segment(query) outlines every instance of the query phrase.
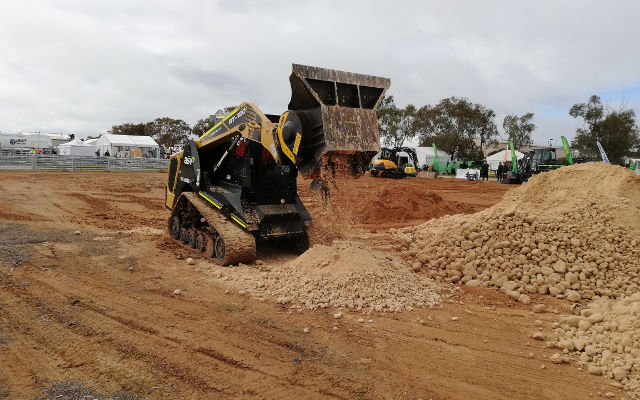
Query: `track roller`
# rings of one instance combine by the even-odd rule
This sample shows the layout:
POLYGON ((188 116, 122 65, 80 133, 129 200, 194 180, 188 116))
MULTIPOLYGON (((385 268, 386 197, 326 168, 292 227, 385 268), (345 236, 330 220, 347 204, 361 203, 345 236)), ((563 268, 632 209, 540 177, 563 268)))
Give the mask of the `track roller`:
POLYGON ((188 233, 186 229, 181 227, 179 235, 179 239, 182 244, 186 244, 188 241, 188 233))
POLYGON ((197 251, 203 252, 205 251, 206 243, 205 235, 201 232, 197 232, 195 236, 195 247, 197 251))
POLYGON ((175 216, 170 219, 169 227, 171 238, 178 240, 180 238, 180 234, 181 224, 180 220, 177 216, 175 216))

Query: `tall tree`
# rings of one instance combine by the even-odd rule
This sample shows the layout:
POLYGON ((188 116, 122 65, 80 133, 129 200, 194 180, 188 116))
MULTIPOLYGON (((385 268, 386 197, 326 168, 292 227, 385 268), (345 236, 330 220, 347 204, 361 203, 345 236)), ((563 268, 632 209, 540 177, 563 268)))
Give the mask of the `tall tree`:
POLYGON ((415 117, 417 112, 416 107, 412 105, 408 105, 404 108, 398 108, 395 104, 394 97, 390 95, 383 98, 377 112, 380 136, 384 145, 392 147, 400 147, 408 140, 413 139, 416 135, 415 117))
POLYGON ((148 124, 148 132, 159 144, 167 146, 174 146, 178 144, 183 143, 187 140, 192 132, 191 128, 185 121, 164 117, 162 118, 158 118, 148 124))
POLYGON ((536 126, 532 121, 534 114, 532 113, 527 113, 521 116, 511 115, 504 116, 503 127, 507 135, 509 140, 513 141, 514 147, 519 150, 523 147, 533 143, 531 135, 536 128, 536 126))
POLYGON ((142 136, 146 136, 150 135, 149 130, 149 123, 140 123, 136 124, 128 123, 117 125, 113 125, 109 133, 114 134, 127 135, 142 136))
POLYGON ((421 146, 430 146, 433 142, 439 148, 448 153, 455 159, 478 159, 482 157, 482 150, 476 143, 476 139, 488 143, 494 140, 498 134, 495 122, 495 112, 480 104, 471 103, 467 98, 451 97, 442 100, 434 106, 426 105, 417 110, 415 123, 419 134, 421 146))
POLYGON ((227 115, 233 111, 237 107, 233 106, 229 106, 218 110, 212 115, 208 117, 198 120, 192 129, 193 133, 197 136, 200 137, 218 123, 219 121, 218 117, 222 117, 227 115))
POLYGON ((599 158, 599 152, 596 141, 600 141, 610 161, 616 164, 623 164, 625 156, 633 154, 640 146, 640 131, 636 122, 635 112, 631 109, 607 110, 598 95, 592 95, 587 103, 579 103, 572 106, 569 112, 570 116, 583 119, 583 127, 576 129, 576 135, 572 142, 572 148, 579 151, 581 155, 590 158, 599 158))

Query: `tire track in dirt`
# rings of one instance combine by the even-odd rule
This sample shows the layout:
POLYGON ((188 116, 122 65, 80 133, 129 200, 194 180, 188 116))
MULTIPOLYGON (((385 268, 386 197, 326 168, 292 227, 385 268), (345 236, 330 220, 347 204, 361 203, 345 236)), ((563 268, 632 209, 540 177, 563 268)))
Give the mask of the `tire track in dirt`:
MULTIPOLYGON (((290 392, 290 384, 276 374, 268 373, 247 363, 243 355, 239 360, 229 355, 221 349, 233 348, 233 342, 216 343, 215 347, 175 346, 175 342, 168 343, 166 339, 157 336, 155 328, 148 328, 123 317, 114 318, 96 305, 90 303, 84 298, 101 298, 100 290, 95 287, 88 288, 84 283, 68 284, 74 287, 72 293, 67 292, 67 285, 53 287, 45 282, 32 281, 32 286, 42 287, 46 291, 41 298, 33 292, 24 293, 21 297, 30 302, 33 308, 43 308, 39 304, 42 298, 60 297, 62 304, 69 304, 74 299, 80 300, 75 307, 80 310, 81 321, 91 320, 97 330, 91 335, 99 337, 102 342, 109 342, 111 347, 119 354, 106 354, 101 349, 99 357, 110 359, 126 359, 148 365, 152 365, 155 371, 166 375, 163 379, 176 385, 187 383, 201 391, 226 391, 224 381, 216 382, 215 377, 210 376, 205 382, 198 377, 210 375, 206 370, 185 368, 182 364, 168 361, 167 354, 161 357, 156 356, 158 347, 164 349, 162 353, 170 353, 171 359, 182 358, 201 364, 218 371, 238 368, 247 369, 255 373, 256 377, 246 379, 251 382, 268 380, 270 386, 277 385, 289 389, 282 389, 290 392), (212 357, 216 360, 215 365, 211 365, 211 361, 198 359, 197 353, 206 354, 208 359, 212 357), (114 336, 112 332, 122 332, 122 336, 114 336), (133 337, 140 339, 133 342, 127 338, 133 337), (173 381, 173 377, 179 378, 179 382, 173 381), (98 314, 89 316, 87 312, 98 314)), ((64 369, 85 367, 96 363, 89 356, 97 350, 82 351, 83 348, 91 348, 91 344, 85 343, 74 346, 76 357, 69 358, 62 349, 66 345, 59 343, 54 337, 50 338, 50 348, 56 353, 57 365, 64 369)), ((86 322, 72 321, 59 313, 51 313, 47 316, 72 331, 86 322)), ((112 296, 109 302, 115 311, 121 306, 127 308, 141 303, 144 299, 139 298, 123 301, 112 296)), ((295 346, 284 339, 274 342, 291 351, 295 346)), ((240 348, 236 351, 254 353, 251 348, 240 348)), ((110 374, 115 379, 121 376, 111 369, 110 374)), ((237 332, 250 331, 247 327, 232 330, 237 332)), ((76 336, 73 342, 82 342, 76 336)), ((315 391, 311 385, 308 390, 315 391)), ((19 296, 14 291, 13 296, 19 296)), ((99 374, 107 372, 101 370, 99 374)))

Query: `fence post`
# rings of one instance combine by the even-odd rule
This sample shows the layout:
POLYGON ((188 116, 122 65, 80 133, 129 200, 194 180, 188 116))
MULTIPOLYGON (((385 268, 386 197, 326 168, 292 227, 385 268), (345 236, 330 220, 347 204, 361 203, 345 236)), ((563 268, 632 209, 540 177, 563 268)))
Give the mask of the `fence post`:
POLYGON ((141 158, 141 171, 145 171, 144 170, 145 159, 143 158, 141 158))
POLYGON ((32 156, 32 170, 36 170, 36 156, 34 153, 32 156))
POLYGON ((72 171, 75 171, 75 158, 76 157, 72 156, 72 171))

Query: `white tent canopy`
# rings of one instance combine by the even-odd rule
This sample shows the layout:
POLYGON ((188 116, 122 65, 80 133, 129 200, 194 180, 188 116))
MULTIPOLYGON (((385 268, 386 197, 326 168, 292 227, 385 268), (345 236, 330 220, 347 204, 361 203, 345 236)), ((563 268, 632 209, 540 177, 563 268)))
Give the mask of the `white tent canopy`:
MULTIPOLYGON (((487 157, 486 160, 489 165, 490 170, 496 171, 498 167, 501 162, 512 161, 511 151, 506 150, 502 150, 487 157)), ((516 150, 516 157, 519 161, 524 155, 524 154, 516 150)))
POLYGON ((95 156, 96 146, 89 144, 84 143, 81 141, 76 139, 76 140, 66 143, 62 144, 58 146, 58 152, 60 155, 81 156, 95 156))
MULTIPOLYGON (((427 167, 433 165, 435 155, 433 147, 414 147, 417 154, 418 162, 420 168, 427 167)), ((451 156, 447 153, 441 150, 438 150, 438 160, 440 164, 447 163, 451 161, 451 156)))
POLYGON ((110 156, 119 157, 134 157, 138 156, 153 158, 158 158, 159 154, 159 145, 149 136, 118 135, 112 134, 105 134, 96 140, 95 145, 102 156, 108 151, 110 156))

